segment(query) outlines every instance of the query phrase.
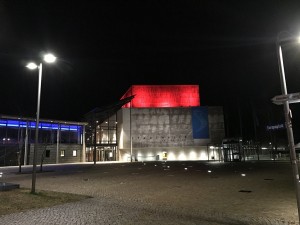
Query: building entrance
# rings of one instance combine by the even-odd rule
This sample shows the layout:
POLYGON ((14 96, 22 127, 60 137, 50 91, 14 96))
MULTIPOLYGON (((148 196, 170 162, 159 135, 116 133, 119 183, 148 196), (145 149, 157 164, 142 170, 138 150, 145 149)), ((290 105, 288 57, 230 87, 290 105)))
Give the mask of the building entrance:
MULTIPOLYGON (((96 161, 115 161, 117 160, 116 151, 116 146, 112 146, 104 147, 97 146, 96 149, 96 161)), ((92 147, 90 147, 86 149, 86 161, 88 162, 92 162, 94 161, 93 156, 94 158, 94 148, 92 147)))
POLYGON ((223 147, 224 155, 224 161, 226 162, 237 161, 241 161, 243 157, 242 146, 242 139, 240 138, 232 138, 230 139, 223 139, 222 143, 223 147))

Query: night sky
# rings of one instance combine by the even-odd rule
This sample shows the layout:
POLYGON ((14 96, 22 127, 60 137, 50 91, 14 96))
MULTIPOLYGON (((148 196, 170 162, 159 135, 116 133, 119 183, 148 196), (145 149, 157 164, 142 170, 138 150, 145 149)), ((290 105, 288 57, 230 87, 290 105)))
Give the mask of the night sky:
MULTIPOLYGON (((249 138, 260 135, 259 130, 265 130, 265 125, 284 123, 283 106, 273 105, 270 99, 281 93, 275 42, 279 31, 287 31, 294 35, 300 34, 300 1, 269 0, 243 1, 219 1, 209 0, 177 1, 100 1, 10 0, 0 2, 0 41, 1 107, 0 114, 31 117, 35 117, 37 97, 38 72, 28 70, 25 66, 30 61, 40 62, 42 54, 50 51, 58 57, 58 61, 51 65, 43 64, 43 74, 40 118, 80 121, 84 114, 96 107, 101 107, 117 102, 132 84, 196 84, 200 86, 201 106, 224 106, 227 135, 232 136, 242 135, 249 138), (255 135, 254 123, 258 131, 255 135)), ((300 49, 293 45, 284 47, 284 59, 288 93, 300 92, 300 49)), ((292 104, 294 133, 296 141, 300 141, 300 104, 292 104)))

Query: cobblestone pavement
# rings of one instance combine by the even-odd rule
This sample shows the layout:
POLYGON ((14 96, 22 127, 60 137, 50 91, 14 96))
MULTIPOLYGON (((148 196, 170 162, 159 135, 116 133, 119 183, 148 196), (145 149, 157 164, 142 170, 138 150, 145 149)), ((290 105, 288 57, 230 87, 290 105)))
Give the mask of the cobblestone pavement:
MULTIPOLYGON (((45 224, 49 225, 86 224, 93 225, 102 224, 109 225, 160 224, 173 225, 177 224, 182 225, 277 225, 299 224, 298 220, 296 194, 293 180, 291 163, 287 162, 237 162, 233 163, 192 161, 184 162, 162 162, 105 163, 91 164, 74 164, 44 165, 43 172, 37 172, 36 190, 47 190, 88 195, 92 197, 81 201, 45 208, 7 215, 0 217, 0 225, 24 225, 45 224)), ((21 173, 18 173, 18 167, 0 167, 0 171, 4 173, 3 182, 20 184, 20 187, 31 188, 32 177, 31 172, 32 166, 24 166, 21 173)))

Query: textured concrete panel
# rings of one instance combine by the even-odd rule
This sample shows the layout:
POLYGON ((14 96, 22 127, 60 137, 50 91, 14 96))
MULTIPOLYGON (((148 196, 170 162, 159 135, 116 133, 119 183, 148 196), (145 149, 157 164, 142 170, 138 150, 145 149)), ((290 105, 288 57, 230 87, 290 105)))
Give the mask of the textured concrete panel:
POLYGON ((208 145, 212 144, 216 145, 221 143, 225 135, 223 113, 222 107, 208 107, 209 139, 193 139, 192 118, 191 108, 139 108, 123 109, 119 111, 118 120, 118 132, 119 142, 120 158, 127 159, 130 154, 131 145, 130 140, 130 128, 131 126, 132 150, 134 155, 140 159, 156 160, 157 156, 162 154, 162 152, 174 152, 169 156, 176 160, 184 158, 188 160, 196 160, 208 159, 209 155, 206 150, 208 145), (193 147, 201 147, 201 152, 193 150, 193 147))
POLYGON ((222 141, 225 137, 225 128, 224 121, 223 108, 218 106, 213 106, 215 107, 208 107, 209 125, 210 135, 211 143, 218 144, 222 143, 222 141))
POLYGON ((132 129, 133 147, 144 146, 142 147, 177 146, 182 145, 184 141, 185 143, 192 144, 193 140, 189 133, 191 130, 191 117, 190 108, 158 108, 152 109, 132 109, 131 120, 132 125, 132 129))

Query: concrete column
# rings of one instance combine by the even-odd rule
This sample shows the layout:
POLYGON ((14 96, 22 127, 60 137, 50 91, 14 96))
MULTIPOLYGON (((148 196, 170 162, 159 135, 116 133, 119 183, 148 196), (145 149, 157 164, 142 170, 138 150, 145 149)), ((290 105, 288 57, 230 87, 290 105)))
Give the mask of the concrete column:
POLYGON ((86 162, 86 150, 85 135, 85 125, 82 125, 82 162, 86 162))
POLYGON ((25 138, 25 143, 24 158, 24 165, 27 165, 28 151, 28 121, 26 121, 26 125, 25 138))
POLYGON ((58 124, 57 135, 57 140, 56 155, 56 164, 60 163, 59 162, 59 158, 60 154, 59 155, 60 145, 60 132, 61 128, 60 124, 58 124))

